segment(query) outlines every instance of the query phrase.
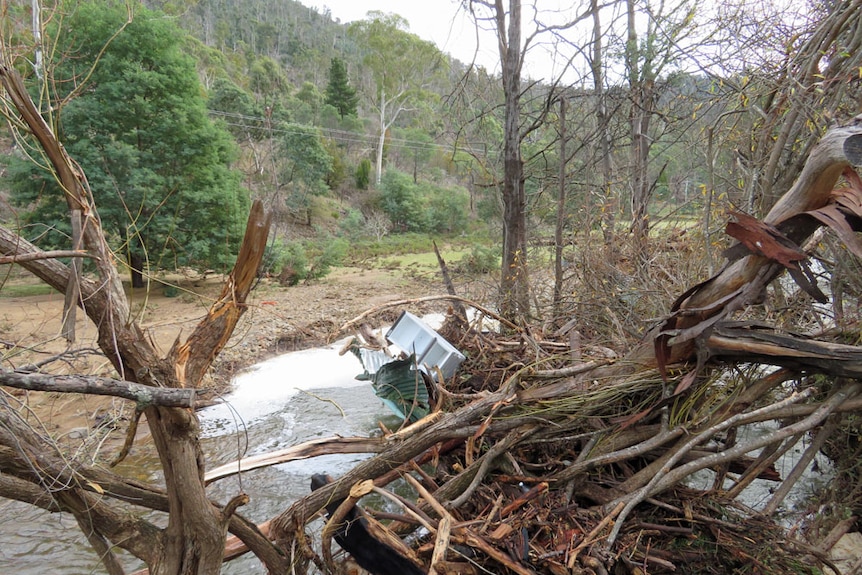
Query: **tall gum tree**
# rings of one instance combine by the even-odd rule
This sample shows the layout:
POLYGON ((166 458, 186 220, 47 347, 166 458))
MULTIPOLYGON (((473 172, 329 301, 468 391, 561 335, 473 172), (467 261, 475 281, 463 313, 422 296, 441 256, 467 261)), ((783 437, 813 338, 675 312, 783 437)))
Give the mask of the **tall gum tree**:
POLYGON ((407 21, 398 15, 372 11, 366 20, 353 23, 349 28, 349 33, 366 51, 362 61, 367 81, 362 91, 368 103, 376 113, 378 125, 378 141, 376 153, 376 168, 375 181, 379 185, 382 178, 384 146, 387 132, 399 118, 401 114, 412 110, 417 100, 421 99, 437 75, 444 70, 445 57, 434 45, 419 38, 407 31, 407 21))

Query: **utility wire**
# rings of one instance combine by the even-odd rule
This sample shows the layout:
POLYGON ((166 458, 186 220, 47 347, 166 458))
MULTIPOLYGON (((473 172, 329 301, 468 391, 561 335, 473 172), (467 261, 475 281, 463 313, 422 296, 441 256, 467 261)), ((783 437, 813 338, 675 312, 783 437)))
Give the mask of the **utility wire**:
MULTIPOLYGON (((211 115, 223 118, 228 126, 254 130, 266 130, 273 133, 284 134, 303 134, 303 130, 274 126, 267 126, 269 120, 263 117, 246 115, 237 113, 214 110, 208 110, 211 115)), ((359 143, 376 146, 378 142, 377 136, 356 132, 316 126, 310 126, 319 130, 331 139, 343 142, 359 143)), ((453 148, 449 145, 399 138, 387 137, 387 144, 394 147, 418 150, 428 150, 435 149, 448 152, 453 148)), ((482 155, 487 152, 487 145, 478 144, 482 147, 466 146, 459 146, 459 149, 482 155)))

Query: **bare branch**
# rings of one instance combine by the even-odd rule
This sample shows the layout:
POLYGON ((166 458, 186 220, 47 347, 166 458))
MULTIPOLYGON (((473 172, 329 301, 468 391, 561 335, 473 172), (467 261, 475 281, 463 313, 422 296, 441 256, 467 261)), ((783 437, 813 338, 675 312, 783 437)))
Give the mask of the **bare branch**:
POLYGON ((88 253, 82 250, 53 250, 37 253, 31 253, 8 256, 0 256, 0 265, 5 264, 21 263, 21 262, 64 257, 75 257, 100 259, 96 256, 88 253))
POLYGON ((112 396, 135 401, 140 408, 156 405, 171 407, 179 407, 194 408, 195 403, 196 389, 159 388, 97 376, 26 374, 0 369, 0 385, 21 389, 40 391, 48 391, 112 396))

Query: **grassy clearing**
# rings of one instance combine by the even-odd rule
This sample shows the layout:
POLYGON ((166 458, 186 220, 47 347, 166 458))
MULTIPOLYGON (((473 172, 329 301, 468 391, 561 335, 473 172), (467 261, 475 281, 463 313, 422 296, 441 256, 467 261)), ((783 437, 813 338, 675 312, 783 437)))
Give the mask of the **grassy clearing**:
POLYGON ((0 285, 0 298, 12 298, 45 295, 55 292, 52 288, 46 284, 39 283, 37 284, 6 284, 0 285))
MULTIPOLYGON (((394 269, 415 268, 425 270, 434 271, 438 269, 438 263, 436 255, 432 252, 415 253, 396 255, 379 258, 377 265, 386 269, 394 269)), ((441 250, 441 255, 448 265, 451 265, 469 254, 469 250, 463 249, 441 250)))

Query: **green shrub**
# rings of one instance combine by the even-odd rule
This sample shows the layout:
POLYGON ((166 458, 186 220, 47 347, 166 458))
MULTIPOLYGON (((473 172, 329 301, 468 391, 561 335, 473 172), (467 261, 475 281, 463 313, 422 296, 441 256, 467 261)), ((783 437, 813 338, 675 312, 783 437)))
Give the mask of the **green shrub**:
POLYGON ((309 281, 322 278, 330 273, 332 267, 340 265, 343 261, 347 253, 349 245, 348 241, 342 238, 327 237, 327 238, 315 240, 306 245, 307 253, 311 254, 309 258, 310 264, 306 274, 305 281, 309 281))
POLYGON ((485 274, 499 269, 500 263, 500 254, 498 249, 479 245, 474 245, 470 254, 464 257, 457 262, 457 268, 464 273, 477 274, 485 274))
POLYGON ((349 208, 346 213, 339 221, 338 226, 341 234, 353 240, 359 239, 364 235, 365 229, 365 219, 362 213, 358 210, 354 208, 349 208))
POLYGON ((427 225, 430 232, 450 234, 454 232, 465 230, 468 224, 469 202, 469 194, 465 189, 460 187, 442 188, 427 184, 422 187, 423 196, 427 198, 428 208, 427 225))
POLYGON ((371 163, 369 159, 365 158, 359 164, 356 169, 355 178, 356 187, 361 190, 367 190, 370 184, 371 172, 371 163))
POLYGON ((307 282, 322 278, 329 274, 333 266, 339 265, 344 261, 349 245, 348 240, 326 236, 312 240, 284 242, 277 239, 268 249, 269 253, 266 259, 268 263, 266 267, 268 273, 277 278, 280 284, 286 286, 294 286, 303 281, 307 282))
POLYGON ((278 280, 281 285, 288 286, 292 286, 296 285, 301 281, 307 278, 308 274, 308 258, 304 247, 301 242, 289 242, 287 243, 277 240, 271 247, 271 272, 278 280))
POLYGON ((405 173, 394 170, 388 170, 384 175, 381 182, 381 207, 391 221, 395 231, 402 232, 422 232, 428 230, 428 213, 419 187, 413 181, 412 177, 405 173))

